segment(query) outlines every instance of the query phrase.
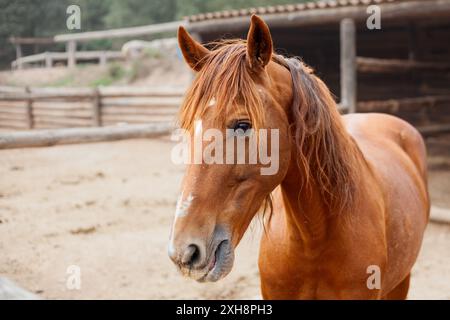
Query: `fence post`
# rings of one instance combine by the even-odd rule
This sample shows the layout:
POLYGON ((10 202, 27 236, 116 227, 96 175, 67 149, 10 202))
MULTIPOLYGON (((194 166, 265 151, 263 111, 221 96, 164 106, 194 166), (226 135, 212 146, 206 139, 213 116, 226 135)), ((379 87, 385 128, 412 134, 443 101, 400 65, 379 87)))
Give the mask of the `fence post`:
POLYGON ((357 87, 356 76, 356 37, 355 24, 354 20, 346 18, 341 21, 340 26, 340 43, 341 61, 340 65, 341 71, 341 105, 346 109, 348 113, 352 113, 356 112, 357 96, 356 85, 357 87))
POLYGON ((31 91, 27 85, 25 88, 25 92, 27 97, 26 104, 26 116, 27 128, 29 129, 33 129, 34 125, 33 112, 32 106, 33 102, 33 100, 31 96, 31 91))
POLYGON ((102 51, 99 57, 99 62, 100 66, 105 66, 107 63, 107 55, 105 51, 102 51))
POLYGON ((97 127, 102 126, 101 115, 101 97, 98 88, 95 88, 94 93, 93 91, 92 111, 92 117, 93 121, 92 125, 97 127))
POLYGON ((20 44, 15 44, 16 52, 16 59, 17 63, 16 68, 20 70, 24 68, 23 67, 21 60, 22 56, 22 49, 20 44))
POLYGON ((51 68, 53 63, 51 55, 51 53, 47 52, 45 52, 45 64, 46 68, 51 68))
POLYGON ((75 55, 76 49, 76 42, 72 40, 66 43, 66 49, 68 56, 67 65, 70 69, 71 68, 75 67, 76 63, 76 59, 75 55))

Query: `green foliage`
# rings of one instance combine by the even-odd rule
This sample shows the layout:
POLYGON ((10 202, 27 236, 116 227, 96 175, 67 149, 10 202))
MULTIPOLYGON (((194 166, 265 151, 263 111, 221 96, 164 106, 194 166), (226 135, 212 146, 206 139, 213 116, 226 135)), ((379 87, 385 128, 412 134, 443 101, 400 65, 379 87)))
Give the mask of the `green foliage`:
POLYGON ((72 74, 69 75, 63 78, 57 80, 50 84, 50 86, 55 87, 64 87, 71 86, 74 81, 74 78, 72 74))
POLYGON ((145 0, 109 0, 110 4, 110 11, 104 18, 105 27, 114 28, 126 26, 132 26, 145 25, 162 22, 171 21, 175 19, 177 10, 176 0, 153 1, 145 0))
POLYGON ((144 56, 148 58, 162 58, 162 55, 161 51, 153 48, 145 48, 143 51, 144 56))
POLYGON ((94 87, 101 86, 107 86, 126 77, 128 77, 128 72, 121 64, 117 63, 112 63, 108 65, 108 69, 106 74, 102 77, 93 81, 90 85, 94 87))
POLYGON ((121 65, 117 63, 112 63, 111 65, 110 63, 108 70, 108 74, 112 79, 116 80, 120 79, 124 76, 126 72, 125 71, 121 65))
MULTIPOLYGON (((9 36, 21 36, 26 37, 51 36, 57 33, 64 32, 65 24, 65 14, 61 14, 61 12, 65 13, 66 7, 64 1, 56 0, 37 1, 29 0, 0 0, 0 65, 8 65, 14 58, 15 49, 8 41, 9 36)), ((29 54, 34 53, 25 51, 24 54, 29 54)))
MULTIPOLYGON (((110 13, 111 9, 111 0, 98 0, 94 1, 90 0, 63 0, 60 2, 66 2, 65 6, 67 7, 70 4, 78 5, 80 7, 81 15, 81 23, 82 31, 86 31, 99 30, 105 29, 105 25, 104 21, 105 17, 110 13)), ((79 32, 77 29, 71 32, 79 32)))

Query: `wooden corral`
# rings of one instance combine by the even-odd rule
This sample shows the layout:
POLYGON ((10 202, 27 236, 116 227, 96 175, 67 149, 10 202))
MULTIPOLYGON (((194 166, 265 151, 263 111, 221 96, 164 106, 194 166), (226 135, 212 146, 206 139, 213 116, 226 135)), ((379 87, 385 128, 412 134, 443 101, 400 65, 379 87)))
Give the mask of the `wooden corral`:
POLYGON ((160 122, 173 122, 184 92, 184 88, 163 87, 157 88, 122 87, 76 88, 26 88, 0 87, 0 129, 42 129, 80 127, 105 126, 124 123, 133 124, 140 124, 160 122))
POLYGON ((450 0, 429 0, 425 1, 409 0, 332 0, 312 2, 304 4, 263 7, 244 10, 232 10, 196 15, 188 18, 187 28, 205 43, 221 38, 239 37, 244 39, 248 30, 250 14, 256 13, 261 16, 270 27, 275 47, 279 53, 299 56, 307 63, 311 65, 330 88, 342 106, 351 112, 387 112, 401 117, 417 126, 425 126, 450 123, 450 27, 450 0), (376 5, 380 9, 381 29, 369 29, 366 21, 373 11, 367 10, 370 5, 376 5))

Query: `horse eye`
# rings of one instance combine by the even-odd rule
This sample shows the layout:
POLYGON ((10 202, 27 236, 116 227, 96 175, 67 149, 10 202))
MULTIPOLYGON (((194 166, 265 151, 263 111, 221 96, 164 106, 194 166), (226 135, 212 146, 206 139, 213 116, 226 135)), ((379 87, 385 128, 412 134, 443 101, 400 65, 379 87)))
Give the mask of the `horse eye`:
POLYGON ((237 122, 233 125, 233 129, 236 133, 239 130, 243 132, 241 133, 244 133, 250 129, 251 129, 251 124, 247 121, 235 121, 237 122))

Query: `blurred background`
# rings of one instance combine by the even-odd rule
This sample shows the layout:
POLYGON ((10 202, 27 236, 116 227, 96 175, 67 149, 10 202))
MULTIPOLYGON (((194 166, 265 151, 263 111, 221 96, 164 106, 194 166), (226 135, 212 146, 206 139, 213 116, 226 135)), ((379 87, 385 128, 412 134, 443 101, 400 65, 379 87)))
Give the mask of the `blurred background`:
MULTIPOLYGON (((246 36, 251 14, 258 13, 270 26, 276 52, 290 56, 300 56, 330 87, 341 112, 382 112, 395 115, 411 123, 422 133, 428 148, 429 187, 432 204, 432 214, 420 255, 412 273, 410 299, 450 299, 450 33, 450 0, 344 0, 312 1, 278 0, 13 0, 0 0, 0 299, 16 283, 38 298, 97 299, 247 299, 260 298, 257 261, 261 222, 257 216, 237 250, 235 266, 230 275, 218 283, 197 284, 180 276, 167 256, 166 247, 184 168, 172 163, 170 156, 174 143, 170 137, 183 96, 195 75, 183 62, 175 37, 178 26, 184 25, 197 40, 205 44, 216 39, 246 36), (69 5, 78 5, 80 9, 80 29, 68 30, 69 5), (378 12, 381 25, 369 29, 368 18, 378 12), (129 130, 125 140, 115 141, 118 130, 129 130), (73 286, 73 270, 79 270, 80 286, 73 286), (61 132, 68 129, 76 133, 68 140, 61 132)), ((18 296, 31 297, 21 291, 18 296)))

